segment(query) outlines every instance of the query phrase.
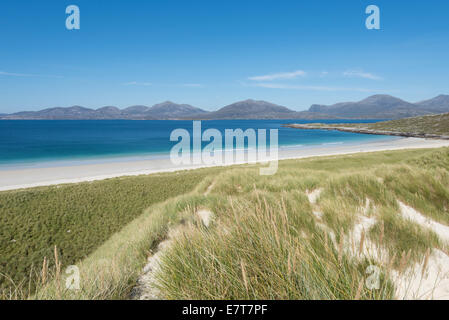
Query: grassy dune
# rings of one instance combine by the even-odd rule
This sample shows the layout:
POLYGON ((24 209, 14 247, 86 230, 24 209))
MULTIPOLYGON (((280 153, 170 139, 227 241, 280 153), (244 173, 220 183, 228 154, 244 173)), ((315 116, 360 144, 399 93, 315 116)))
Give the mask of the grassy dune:
MULTIPOLYGON (((432 231, 402 217, 399 213, 398 200, 413 207, 424 215, 444 224, 449 224, 449 148, 436 150, 412 150, 281 161, 278 173, 273 176, 260 176, 256 165, 239 166, 220 171, 203 171, 202 181, 191 191, 151 206, 106 241, 84 259, 77 262, 81 277, 81 290, 64 290, 65 275, 49 267, 44 280, 40 275, 33 280, 39 283, 37 293, 30 298, 47 299, 127 299, 148 258, 171 230, 178 229, 178 236, 163 255, 161 268, 157 274, 155 285, 161 298, 174 299, 387 299, 395 298, 395 284, 390 277, 424 259, 430 250, 437 249, 447 252, 447 244, 432 231), (367 269, 372 264, 380 269, 380 287, 374 291, 366 287, 367 269), (201 209, 207 209, 214 213, 212 224, 206 229, 196 214, 201 209), (353 233, 364 218, 374 223, 364 231, 358 242, 354 242, 353 233), (308 196, 313 189, 322 191, 314 203, 309 201, 308 196), (377 248, 374 255, 364 253, 369 243, 377 248)), ((116 183, 112 180, 103 183, 116 183)))
POLYGON ((300 129, 317 129, 334 130, 346 132, 352 132, 368 134, 374 134, 423 138, 444 139, 449 139, 449 113, 443 113, 445 114, 440 114, 417 117, 405 118, 396 120, 376 122, 374 123, 345 123, 341 124, 337 123, 333 124, 316 123, 302 124, 288 124, 284 126, 300 129))
POLYGON ((408 118, 396 120, 366 124, 356 124, 344 125, 347 126, 353 126, 366 128, 380 130, 391 131, 395 131, 407 133, 407 132, 432 134, 449 136, 449 113, 445 113, 443 114, 431 115, 425 116, 408 118))
MULTIPOLYGON (((0 192, 0 289, 23 288, 33 290, 34 282, 29 283, 30 273, 32 279, 40 271, 45 256, 52 267, 54 259, 54 246, 57 246, 58 255, 63 267, 80 261, 96 250, 99 246, 130 222, 140 216, 145 209, 154 204, 190 191, 205 177, 211 173, 209 169, 145 176, 121 178, 85 183, 0 192)), ((219 172, 219 167, 213 172, 219 172)))
POLYGON ((318 128, 320 127, 333 128, 337 129, 342 128, 364 129, 373 130, 381 132, 392 132, 405 134, 433 135, 449 137, 449 113, 442 113, 444 114, 429 115, 417 117, 406 118, 395 120, 370 123, 330 124, 311 124, 311 126, 318 128))
POLYGON ((435 248, 446 250, 446 246, 435 233, 401 217, 398 213, 397 200, 427 202, 422 211, 426 215, 447 219, 449 203, 447 163, 438 163, 440 171, 445 171, 444 175, 435 175, 435 170, 429 170, 413 164, 408 158, 418 158, 414 163, 436 159, 442 154, 449 157, 448 149, 438 152, 422 154, 407 152, 376 153, 371 155, 360 155, 318 160, 290 161, 284 163, 275 177, 260 177, 254 169, 238 170, 221 174, 211 192, 211 196, 221 197, 225 193, 228 198, 222 198, 223 206, 208 206, 217 216, 214 226, 208 229, 192 227, 177 242, 165 256, 157 285, 163 298, 174 299, 355 299, 389 299, 394 297, 394 286, 387 276, 396 270, 401 270, 424 258, 427 251, 435 248), (384 259, 373 259, 368 255, 363 254, 363 245, 351 243, 351 232, 362 216, 372 217, 376 222, 366 235, 381 251, 386 251, 384 259), (368 265, 376 265, 382 270, 380 287, 376 290, 368 290, 363 284, 367 277, 365 270, 368 265), (311 205, 305 195, 306 190, 321 188, 322 192, 315 205, 311 205), (422 178, 420 186, 426 193, 417 194, 412 180, 404 182, 409 174, 422 178), (361 213, 368 198, 371 202, 365 213, 361 213), (312 213, 319 209, 322 215, 319 219, 312 213), (399 183, 403 192, 395 193, 399 183))

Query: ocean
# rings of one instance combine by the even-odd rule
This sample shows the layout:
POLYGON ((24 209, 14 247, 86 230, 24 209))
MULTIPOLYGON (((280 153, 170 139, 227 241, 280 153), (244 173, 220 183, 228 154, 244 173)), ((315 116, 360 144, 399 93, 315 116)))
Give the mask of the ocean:
MULTIPOLYGON (((16 168, 39 167, 120 161, 168 157, 170 150, 177 142, 170 141, 170 134, 174 129, 181 128, 192 132, 193 121, 150 120, 146 121, 116 120, 2 120, 0 124, 0 170, 16 168)), ((352 133, 322 130, 301 130, 282 127, 285 123, 310 123, 318 120, 310 121, 290 119, 282 120, 217 120, 201 121, 203 131, 210 128, 215 128, 224 135, 224 129, 267 129, 267 137, 270 129, 278 129, 279 148, 308 148, 316 146, 354 144, 369 142, 383 141, 395 138, 387 136, 368 135, 352 133)), ((342 123, 361 122, 360 120, 319 120, 324 123, 342 123)), ((366 120, 362 122, 376 122, 376 120, 366 120)))

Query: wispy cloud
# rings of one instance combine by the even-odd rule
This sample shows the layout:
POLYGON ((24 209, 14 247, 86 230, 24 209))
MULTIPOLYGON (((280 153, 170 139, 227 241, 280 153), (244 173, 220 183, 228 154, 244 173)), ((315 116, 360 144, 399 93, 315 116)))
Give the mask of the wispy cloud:
POLYGON ((128 82, 123 84, 123 85, 128 86, 151 86, 152 84, 153 83, 145 82, 141 82, 131 81, 133 82, 128 82))
POLYGON ((205 87, 201 84, 195 83, 187 83, 180 85, 184 87, 189 87, 198 88, 205 87))
POLYGON ((0 71, 0 76, 20 77, 37 77, 56 78, 64 78, 61 76, 52 75, 36 74, 32 74, 18 73, 10 72, 0 71))
POLYGON ((373 80, 382 80, 382 78, 378 76, 371 73, 365 72, 361 70, 348 70, 344 72, 343 71, 343 76, 348 77, 355 77, 373 80))
POLYGON ((302 77, 306 75, 306 72, 301 70, 296 70, 298 71, 270 74, 266 75, 249 77, 248 79, 254 81, 269 81, 283 79, 293 79, 298 77, 302 77))
POLYGON ((6 76, 21 77, 30 77, 34 75, 29 74, 15 73, 0 71, 0 75, 6 76))
POLYGON ((377 92, 378 90, 369 89, 363 88, 352 88, 344 87, 324 86, 320 86, 298 85, 293 85, 273 83, 259 83, 257 84, 252 84, 251 86, 266 88, 275 89, 285 89, 296 90, 323 91, 346 91, 369 92, 377 92))

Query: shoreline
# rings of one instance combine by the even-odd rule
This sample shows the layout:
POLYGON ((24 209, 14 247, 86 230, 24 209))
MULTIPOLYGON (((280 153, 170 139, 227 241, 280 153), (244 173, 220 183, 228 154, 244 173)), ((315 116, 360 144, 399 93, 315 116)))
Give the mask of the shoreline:
POLYGON ((380 130, 364 128, 352 127, 346 127, 341 124, 333 125, 325 124, 327 125, 315 124, 286 124, 282 126, 285 127, 297 129, 316 130, 322 130, 335 131, 355 133, 363 134, 391 136, 406 137, 421 138, 426 139, 449 140, 449 136, 444 135, 421 133, 405 132, 385 130, 380 130))
MULTIPOLYGON (((6 170, 0 171, 0 191, 4 191, 46 186, 94 181, 120 177, 144 175, 158 173, 197 169, 209 167, 228 166, 249 163, 247 162, 236 162, 218 165, 214 164, 207 165, 203 164, 175 165, 165 159, 152 159, 150 160, 140 160, 125 162, 111 162, 71 166, 67 166, 6 170)), ((279 150, 279 160, 299 159, 322 156, 330 156, 351 154, 369 152, 430 148, 449 147, 449 140, 428 139, 408 137, 401 138, 386 141, 368 142, 351 145, 333 145, 296 149, 279 150)))

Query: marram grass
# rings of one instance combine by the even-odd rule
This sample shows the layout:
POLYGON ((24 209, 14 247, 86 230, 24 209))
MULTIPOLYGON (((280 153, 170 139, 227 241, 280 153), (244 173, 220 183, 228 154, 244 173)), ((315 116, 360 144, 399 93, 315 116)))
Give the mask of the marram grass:
MULTIPOLYGON (((3 298, 60 299, 127 299, 149 256, 166 236, 169 230, 183 224, 183 231, 163 256, 161 269, 157 276, 161 298, 174 299, 394 299, 394 284, 388 278, 392 268, 398 269, 424 258, 431 248, 447 249, 446 245, 434 234, 409 221, 404 221, 399 216, 398 200, 416 208, 423 214, 446 224, 449 186, 449 149, 442 148, 437 150, 410 150, 281 161, 276 176, 260 176, 256 165, 208 169, 195 176, 195 187, 186 175, 177 180, 179 196, 161 197, 132 219, 118 225, 108 238, 97 242, 94 249, 88 250, 76 261, 65 262, 62 253, 59 257, 62 265, 59 272, 54 263, 54 245, 60 248, 58 241, 53 241, 48 260, 49 267, 43 268, 42 259, 36 266, 27 281, 3 293, 3 298), (363 242, 356 256, 347 250, 345 241, 363 213, 377 221, 364 238, 401 260, 399 264, 388 261, 385 265, 363 255, 363 242), (81 277, 80 290, 65 290, 64 265, 75 263, 79 268, 81 277), (372 264, 380 268, 380 287, 376 290, 366 289, 367 269, 372 264), (200 209, 209 209, 215 214, 209 229, 197 221, 196 212, 200 209), (315 205, 309 202, 305 192, 321 188, 322 192, 315 205), (27 287, 37 287, 34 293, 28 294, 27 287), (316 216, 316 210, 322 211, 320 220, 316 216), (414 185, 417 178, 420 182, 418 190, 414 185)), ((124 203, 133 198, 133 178, 122 178, 127 183, 116 194, 124 203)), ((38 203, 45 207, 52 198, 53 188, 42 188, 38 203)), ((101 207, 84 204, 86 214, 102 211, 101 207)), ((85 233, 94 232, 99 225, 84 225, 85 233)), ((106 203, 107 196, 99 192, 97 203, 106 203)), ((116 184, 117 179, 103 181, 106 188, 116 184)), ((170 173, 163 178, 176 177, 177 173, 170 173)), ((75 197, 65 203, 82 201, 75 197)), ((107 215, 102 215, 105 224, 109 223, 107 215)), ((34 222, 25 225, 33 229, 34 222)))

